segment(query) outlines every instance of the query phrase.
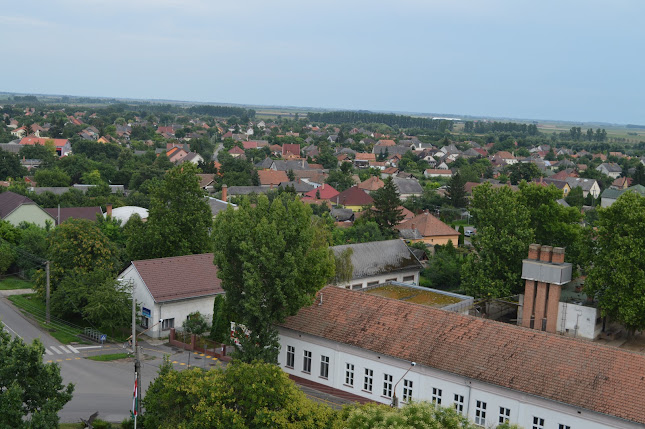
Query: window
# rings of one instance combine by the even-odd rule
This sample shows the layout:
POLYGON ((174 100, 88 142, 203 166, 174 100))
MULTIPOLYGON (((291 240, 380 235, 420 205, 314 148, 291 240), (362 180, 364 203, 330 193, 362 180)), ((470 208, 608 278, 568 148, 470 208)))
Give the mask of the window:
POLYGON ((388 374, 384 374, 383 389, 383 396, 388 397, 392 397, 392 386, 393 376, 388 374))
POLYGON ((509 423, 510 419, 510 408, 500 407, 499 410, 499 419, 498 423, 501 424, 505 423, 509 423))
POLYGON ((147 329, 149 326, 149 318, 144 316, 141 317, 140 325, 142 328, 147 329))
POLYGON ((415 276, 413 275, 411 276, 404 276, 403 278, 403 282, 413 282, 415 278, 415 276))
POLYGON ((464 404, 464 396, 462 395, 454 394, 454 405, 455 409, 458 413, 463 414, 464 404))
POLYGON ((389 279, 387 279, 385 280, 386 284, 388 282, 396 282, 397 280, 397 278, 393 278, 389 279))
POLYGON ((372 281, 374 282, 369 282, 367 283, 367 287, 374 286, 379 284, 379 281, 372 281))
POLYGON ((441 405, 442 397, 442 390, 437 388, 432 388, 432 402, 438 405, 441 405))
POLYGON ((559 424, 559 429, 571 429, 570 426, 562 424, 559 424))
POLYGON ((320 377, 327 378, 328 378, 329 370, 329 357, 327 356, 321 356, 320 377))
POLYGON ((295 347, 291 346, 287 346, 286 365, 287 367, 292 368, 294 367, 295 357, 295 347))
POLYGON ((363 391, 364 390, 371 393, 372 392, 373 384, 373 370, 365 368, 364 387, 363 391))
POLYGON ((404 379, 403 386, 403 401, 407 402, 408 401, 412 398, 412 394, 413 382, 410 380, 404 379))
POLYGON ((351 289, 354 290, 358 290, 363 288, 363 285, 361 284, 355 284, 351 286, 351 289))
POLYGON ((168 330, 172 328, 174 328, 174 318, 169 318, 171 319, 163 319, 162 324, 162 330, 168 330))
POLYGON ((533 424, 532 429, 544 429, 544 420, 543 418, 535 417, 534 415, 533 420, 533 424))
POLYGON ((486 403, 482 401, 476 401, 475 418, 475 424, 482 426, 486 426, 486 403))
POLYGON ((310 373, 311 371, 311 361, 312 353, 313 352, 304 350, 303 361, 303 372, 310 373))
POLYGON ((354 384, 354 364, 346 363, 345 384, 351 386, 355 385, 354 384))

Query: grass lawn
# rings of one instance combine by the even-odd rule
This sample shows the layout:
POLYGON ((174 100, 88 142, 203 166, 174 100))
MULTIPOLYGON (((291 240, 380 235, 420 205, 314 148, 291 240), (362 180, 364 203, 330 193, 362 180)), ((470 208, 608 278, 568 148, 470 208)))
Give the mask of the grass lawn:
POLYGON ((49 332, 51 336, 55 338, 63 344, 69 344, 73 342, 87 343, 79 338, 78 334, 82 333, 82 328, 78 327, 69 326, 59 321, 52 317, 51 323, 46 325, 45 320, 46 308, 45 301, 33 294, 26 294, 22 295, 15 295, 7 297, 12 303, 25 312, 31 314, 38 322, 41 327, 49 332))
POLYGON ((23 280, 16 277, 6 277, 0 281, 0 290, 28 289, 33 287, 33 283, 29 281, 23 280))
POLYGON ((92 356, 87 357, 87 359, 97 361, 110 361, 128 358, 131 355, 128 353, 116 353, 112 354, 107 354, 92 356))

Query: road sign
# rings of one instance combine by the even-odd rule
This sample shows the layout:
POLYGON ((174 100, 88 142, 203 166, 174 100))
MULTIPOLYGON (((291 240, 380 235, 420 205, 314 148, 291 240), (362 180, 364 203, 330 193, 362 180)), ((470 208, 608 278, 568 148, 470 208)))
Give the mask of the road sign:
POLYGON ((101 334, 100 336, 100 340, 103 344, 104 340, 105 342, 107 338, 107 335, 105 334, 101 334))

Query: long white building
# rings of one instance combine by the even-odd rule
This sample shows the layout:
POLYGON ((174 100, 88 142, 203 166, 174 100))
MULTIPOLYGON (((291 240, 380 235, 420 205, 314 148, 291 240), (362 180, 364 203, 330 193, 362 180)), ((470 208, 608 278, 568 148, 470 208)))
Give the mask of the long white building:
POLYGON ((569 429, 642 428, 645 423, 645 356, 558 335, 464 315, 335 287, 327 287, 319 293, 313 305, 302 310, 279 327, 281 340, 280 365, 294 380, 340 396, 391 404, 395 394, 401 404, 409 400, 427 400, 454 407, 482 427, 494 427, 505 420, 528 429, 569 429))

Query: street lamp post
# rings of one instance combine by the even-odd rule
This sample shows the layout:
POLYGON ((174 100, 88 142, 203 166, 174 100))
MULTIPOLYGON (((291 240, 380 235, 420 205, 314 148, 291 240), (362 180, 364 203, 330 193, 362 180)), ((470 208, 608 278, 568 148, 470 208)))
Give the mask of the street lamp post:
POLYGON ((398 408, 398 399, 396 396, 396 389, 401 380, 403 380, 403 379, 412 368, 412 367, 416 366, 416 362, 411 362, 409 367, 403 375, 397 382, 394 387, 393 392, 393 396, 391 406, 394 407, 398 408))

